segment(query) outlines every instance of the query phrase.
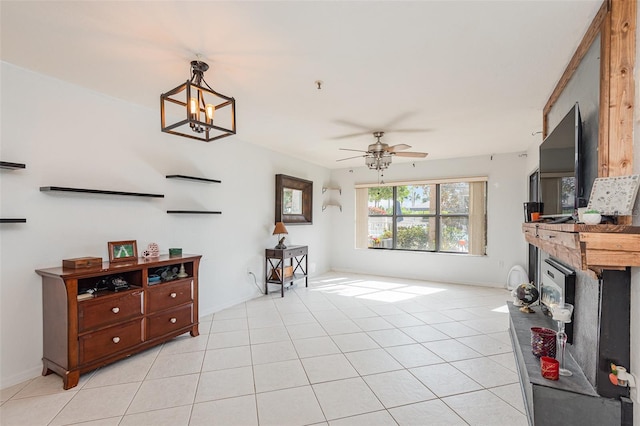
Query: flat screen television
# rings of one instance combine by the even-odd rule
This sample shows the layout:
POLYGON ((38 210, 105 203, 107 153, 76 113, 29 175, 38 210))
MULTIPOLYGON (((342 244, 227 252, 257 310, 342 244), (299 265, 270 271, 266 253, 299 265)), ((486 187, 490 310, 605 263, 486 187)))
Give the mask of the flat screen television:
POLYGON ((573 216, 577 208, 585 206, 584 189, 582 171, 582 126, 578 102, 572 108, 545 139, 540 146, 539 180, 540 200, 543 204, 543 217, 562 217, 573 216))

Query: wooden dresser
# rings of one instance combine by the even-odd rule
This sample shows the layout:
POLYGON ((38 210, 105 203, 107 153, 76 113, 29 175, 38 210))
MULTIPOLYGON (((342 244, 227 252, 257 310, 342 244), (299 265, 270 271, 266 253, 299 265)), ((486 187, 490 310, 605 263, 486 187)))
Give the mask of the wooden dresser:
POLYGON ((35 270, 42 277, 43 309, 43 376, 54 372, 62 376, 64 389, 75 387, 81 374, 124 358, 188 332, 194 337, 198 335, 198 271, 201 255, 185 255, 174 257, 165 255, 152 260, 140 259, 126 263, 104 263, 98 267, 82 269, 69 269, 60 267, 35 270), (130 287, 116 292, 99 288, 89 299, 79 300, 79 294, 84 294, 86 290, 104 286, 104 279, 121 277, 130 287), (158 275, 157 282, 149 282, 149 276, 158 275), (183 264, 185 273, 177 277, 183 264))

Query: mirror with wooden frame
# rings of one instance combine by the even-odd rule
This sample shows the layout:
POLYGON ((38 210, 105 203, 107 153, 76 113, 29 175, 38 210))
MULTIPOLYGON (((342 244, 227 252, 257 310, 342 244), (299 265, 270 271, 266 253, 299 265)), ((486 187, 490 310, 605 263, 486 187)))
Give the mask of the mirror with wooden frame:
POLYGON ((275 222, 280 222, 292 224, 312 224, 312 212, 313 182, 311 181, 281 174, 276 174, 276 181, 275 218, 275 222))

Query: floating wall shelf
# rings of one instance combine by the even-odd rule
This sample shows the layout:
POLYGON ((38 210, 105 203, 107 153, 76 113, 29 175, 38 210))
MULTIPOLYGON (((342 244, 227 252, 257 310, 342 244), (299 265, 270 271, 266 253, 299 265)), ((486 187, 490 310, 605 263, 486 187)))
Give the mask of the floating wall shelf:
POLYGON ((27 165, 20 163, 14 163, 10 162, 0 161, 0 168, 5 169, 13 169, 11 170, 20 169, 25 169, 27 165))
POLYGON ((52 186, 47 186, 43 187, 40 187, 40 191, 45 192, 67 192, 82 193, 101 194, 108 195, 131 196, 139 197, 156 198, 164 198, 163 194, 138 193, 132 192, 115 191, 103 190, 89 189, 75 188, 52 186))
POLYGON ((341 188, 339 187, 323 187, 322 190, 323 195, 326 191, 338 191, 341 196, 341 188))
MULTIPOLYGON (((339 211, 342 212, 342 207, 340 203, 336 201, 331 200, 329 196, 329 198, 327 201, 323 202, 322 209, 322 211, 325 211, 327 207, 334 206, 332 207, 337 207, 341 210, 339 211)), ((341 196, 342 192, 341 187, 325 186, 321 189, 323 194, 329 191, 337 191, 341 196)))
POLYGON ((342 213, 342 207, 341 205, 337 203, 332 203, 331 202, 323 204, 322 209, 323 211, 326 210, 327 207, 338 207, 342 213))
POLYGON ((210 179, 198 177, 194 177, 190 176, 175 174, 177 175, 167 175, 166 178, 169 179, 181 179, 210 183, 221 183, 221 181, 219 180, 210 179))
POLYGON ((220 211, 206 211, 186 210, 167 210, 168 215, 169 214, 222 214, 222 212, 220 211))
MULTIPOLYGON (((0 161, 0 169, 15 170, 25 169, 27 165, 20 163, 16 163, 10 162, 0 161)), ((0 223, 26 223, 26 218, 0 218, 0 223)))

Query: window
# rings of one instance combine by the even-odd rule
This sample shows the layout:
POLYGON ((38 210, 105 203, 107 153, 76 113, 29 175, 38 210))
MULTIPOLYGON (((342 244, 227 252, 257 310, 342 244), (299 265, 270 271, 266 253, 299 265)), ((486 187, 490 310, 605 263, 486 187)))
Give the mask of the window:
POLYGON ((486 178, 471 178, 464 180, 455 180, 404 182, 400 184, 380 186, 359 185, 356 189, 356 244, 358 248, 386 249, 461 253, 483 255, 486 251, 486 178))

